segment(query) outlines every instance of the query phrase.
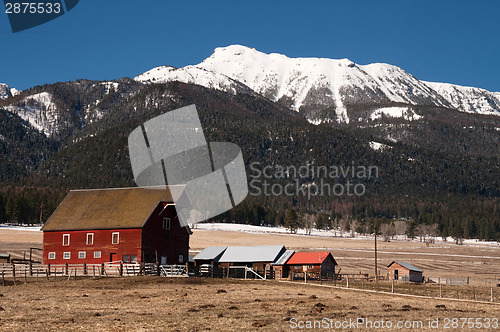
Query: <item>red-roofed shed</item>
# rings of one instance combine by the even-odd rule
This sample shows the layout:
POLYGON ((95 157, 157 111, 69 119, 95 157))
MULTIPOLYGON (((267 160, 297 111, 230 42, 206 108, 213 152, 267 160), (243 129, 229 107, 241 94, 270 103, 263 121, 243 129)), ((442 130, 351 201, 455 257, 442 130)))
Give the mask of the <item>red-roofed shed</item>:
POLYGON ((330 252, 295 252, 286 263, 285 265, 289 267, 291 272, 298 273, 304 272, 321 274, 322 276, 333 275, 335 274, 335 266, 338 265, 330 252))

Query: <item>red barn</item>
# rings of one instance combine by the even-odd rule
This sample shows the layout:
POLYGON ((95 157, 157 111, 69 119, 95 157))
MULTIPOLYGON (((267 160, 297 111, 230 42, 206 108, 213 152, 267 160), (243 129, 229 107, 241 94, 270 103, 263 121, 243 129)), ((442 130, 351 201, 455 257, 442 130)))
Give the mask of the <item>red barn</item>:
POLYGON ((138 188, 83 190, 71 190, 42 228, 43 234, 43 253, 42 260, 44 264, 79 264, 83 263, 94 264, 115 261, 132 262, 130 263, 152 262, 164 264, 184 264, 188 261, 189 239, 191 232, 189 227, 180 227, 170 190, 182 190, 183 187, 169 187, 169 190, 138 188))

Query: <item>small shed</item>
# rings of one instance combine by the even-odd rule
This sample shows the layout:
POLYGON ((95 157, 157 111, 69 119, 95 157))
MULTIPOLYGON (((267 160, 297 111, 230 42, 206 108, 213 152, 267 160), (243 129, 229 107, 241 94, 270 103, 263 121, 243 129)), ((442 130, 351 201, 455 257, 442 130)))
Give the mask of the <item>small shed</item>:
POLYGON ((204 249, 194 257, 195 266, 200 266, 204 264, 208 264, 210 265, 217 266, 219 262, 219 260, 225 251, 228 247, 226 246, 215 246, 213 247, 208 247, 204 249))
POLYGON ((290 258, 295 252, 294 250, 286 250, 278 259, 275 263, 272 264, 274 272, 274 275, 276 279, 284 279, 288 278, 290 268, 286 264, 290 258))
POLYGON ((289 259, 286 264, 290 269, 290 271, 299 273, 304 272, 310 273, 314 273, 325 276, 328 275, 335 275, 335 266, 338 265, 330 252, 295 252, 289 259))
POLYGON ((10 263, 10 254, 6 253, 0 253, 0 263, 10 263))
POLYGON ((388 265, 388 269, 389 279, 392 280, 410 281, 417 282, 423 282, 423 271, 420 269, 409 263, 400 261, 393 261, 388 265))

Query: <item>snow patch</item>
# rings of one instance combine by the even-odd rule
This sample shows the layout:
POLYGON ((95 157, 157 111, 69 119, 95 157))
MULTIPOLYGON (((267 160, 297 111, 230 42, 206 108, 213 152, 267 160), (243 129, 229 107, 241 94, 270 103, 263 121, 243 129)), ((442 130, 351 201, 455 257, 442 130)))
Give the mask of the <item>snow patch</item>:
POLYGON ((403 118, 410 121, 414 120, 418 120, 423 117, 415 113, 407 107, 385 107, 377 109, 370 115, 370 119, 373 120, 380 119, 384 115, 388 117, 399 118, 403 118))
POLYGON ((386 149, 391 148, 393 147, 382 143, 371 141, 369 142, 370 148, 371 148, 376 151, 386 149))
POLYGON ((42 92, 28 96, 21 102, 17 105, 10 105, 6 107, 7 110, 19 116, 24 120, 30 123, 30 125, 39 131, 44 133, 48 137, 55 133, 59 116, 57 112, 57 108, 50 93, 46 92, 42 92))

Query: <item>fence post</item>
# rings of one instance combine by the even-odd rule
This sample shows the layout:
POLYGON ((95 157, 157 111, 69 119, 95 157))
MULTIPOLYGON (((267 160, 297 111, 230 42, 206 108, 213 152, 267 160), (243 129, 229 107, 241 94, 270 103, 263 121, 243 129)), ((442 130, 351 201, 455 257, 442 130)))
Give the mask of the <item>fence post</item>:
POLYGON ((33 275, 32 268, 32 262, 30 257, 29 268, 29 273, 31 277, 33 275))
POLYGON ((456 288, 456 294, 458 300, 459 298, 458 286, 456 285, 455 284, 456 288))
POLYGON ((47 275, 49 278, 50 274, 50 263, 48 263, 47 268, 47 275))
POLYGON ((68 271, 69 273, 68 268, 68 263, 65 263, 65 275, 68 275, 68 271))
POLYGON ((424 289, 424 296, 427 297, 427 290, 425 282, 423 283, 424 289))
POLYGON ((493 302, 493 287, 491 287, 490 292, 490 302, 493 302))
POLYGON ((26 267, 24 264, 24 275, 25 283, 27 283, 27 274, 26 267))
POLYGON ((3 286, 5 286, 5 282, 4 271, 4 267, 2 264, 2 282, 3 286))
POLYGON ((346 285, 348 289, 349 287, 349 276, 347 276, 347 280, 346 285))
POLYGON ((87 265, 85 262, 83 265, 83 271, 84 269, 83 273, 84 271, 84 276, 87 276, 87 265))
POLYGON ((392 279, 392 293, 394 293, 394 279, 392 279))
POLYGON ((440 284, 440 298, 442 298, 442 284, 440 284))
POLYGON ((123 263, 124 262, 120 261, 119 274, 121 278, 123 275, 123 263))
POLYGON ((409 293, 411 296, 411 282, 408 282, 408 287, 409 293))
POLYGON ((16 285, 15 269, 15 265, 13 262, 12 264, 12 269, 13 275, 14 285, 16 285))
POLYGON ((100 277, 101 276, 103 276, 104 272, 104 263, 101 263, 100 277))

